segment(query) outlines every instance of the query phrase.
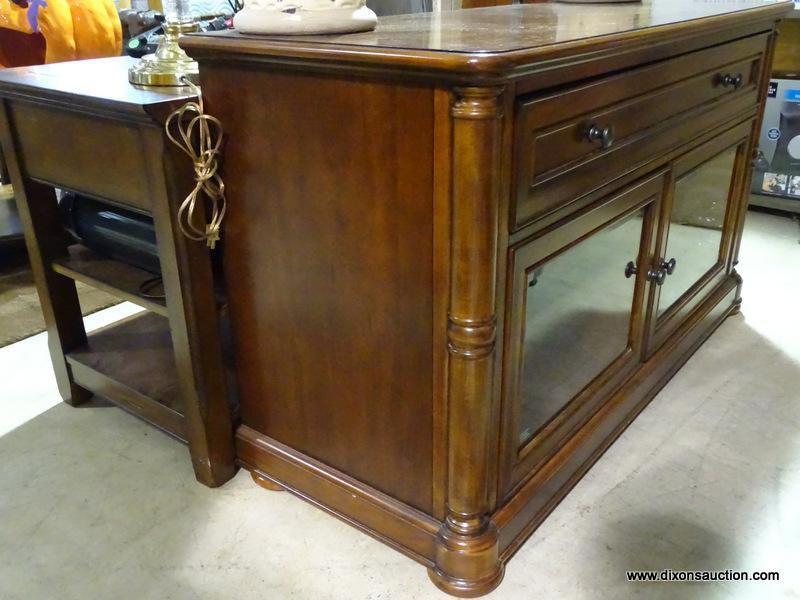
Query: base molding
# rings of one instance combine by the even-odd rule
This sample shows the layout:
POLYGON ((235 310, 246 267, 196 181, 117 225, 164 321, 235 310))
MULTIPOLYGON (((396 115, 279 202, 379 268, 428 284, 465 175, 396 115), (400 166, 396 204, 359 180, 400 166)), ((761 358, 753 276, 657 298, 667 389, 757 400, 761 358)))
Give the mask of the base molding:
POLYGON ((345 474, 242 424, 236 432, 236 447, 239 464, 259 478, 258 483, 264 479, 319 507, 429 567, 434 565, 437 540, 441 522, 345 474))

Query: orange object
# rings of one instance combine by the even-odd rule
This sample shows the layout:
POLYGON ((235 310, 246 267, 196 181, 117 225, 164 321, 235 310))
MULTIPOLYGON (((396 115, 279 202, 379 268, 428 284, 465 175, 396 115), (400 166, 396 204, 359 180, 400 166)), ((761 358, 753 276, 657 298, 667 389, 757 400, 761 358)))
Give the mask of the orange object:
POLYGON ((122 48, 122 36, 120 20, 112 0, 0 0, 0 66, 17 66, 120 55, 122 48))

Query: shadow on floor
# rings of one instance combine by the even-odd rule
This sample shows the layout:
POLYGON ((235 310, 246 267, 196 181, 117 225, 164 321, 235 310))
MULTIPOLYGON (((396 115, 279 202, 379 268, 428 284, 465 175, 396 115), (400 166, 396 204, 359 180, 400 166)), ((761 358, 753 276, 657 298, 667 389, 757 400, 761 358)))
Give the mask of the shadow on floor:
MULTIPOLYGON (((289 494, 261 491, 244 472, 220 489, 210 490, 195 482, 185 447, 119 410, 92 406, 77 411, 62 404, 0 438, 0 598, 14 600, 110 598, 129 599, 368 599, 447 598, 432 587, 423 567, 289 494)), ((489 599, 568 598, 666 598, 689 599, 790 597, 800 589, 791 578, 800 549, 800 522, 796 508, 800 494, 800 366, 737 318, 730 319, 689 362, 545 522, 509 564, 505 582, 489 599), (624 580, 627 569, 779 569, 784 580, 776 584, 633 584, 624 580)))
POLYGON ((659 598, 685 600, 724 598, 775 598, 800 597, 795 561, 800 554, 800 519, 795 507, 800 499, 800 364, 745 324, 741 316, 730 318, 665 388, 548 519, 510 563, 504 587, 489 597, 659 598), (778 570, 782 574, 780 583, 627 583, 626 570, 778 570))

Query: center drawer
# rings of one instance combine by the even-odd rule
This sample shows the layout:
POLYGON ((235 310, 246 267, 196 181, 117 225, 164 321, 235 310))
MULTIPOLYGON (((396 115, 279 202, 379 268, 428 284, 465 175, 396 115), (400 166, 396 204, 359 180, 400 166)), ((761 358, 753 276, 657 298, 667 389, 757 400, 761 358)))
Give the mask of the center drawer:
POLYGON ((757 106, 760 68, 768 37, 764 34, 735 41, 530 99, 518 99, 516 108, 515 145, 516 200, 511 225, 516 229, 613 180, 658 154, 692 136, 705 122, 695 119, 681 131, 681 116, 714 106, 714 114, 707 119, 709 127, 717 125, 723 117, 757 106))

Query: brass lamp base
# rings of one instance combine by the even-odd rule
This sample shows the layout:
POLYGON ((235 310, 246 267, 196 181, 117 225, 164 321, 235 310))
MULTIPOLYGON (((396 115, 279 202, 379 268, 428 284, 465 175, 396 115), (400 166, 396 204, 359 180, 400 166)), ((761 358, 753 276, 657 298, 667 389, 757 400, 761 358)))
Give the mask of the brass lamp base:
POLYGON ((142 57, 139 62, 129 69, 129 80, 132 84, 147 86, 185 86, 184 77, 193 83, 198 83, 199 77, 198 63, 189 57, 178 45, 178 40, 181 34, 197 31, 198 27, 197 23, 165 23, 164 28, 165 34, 155 53, 142 57))

